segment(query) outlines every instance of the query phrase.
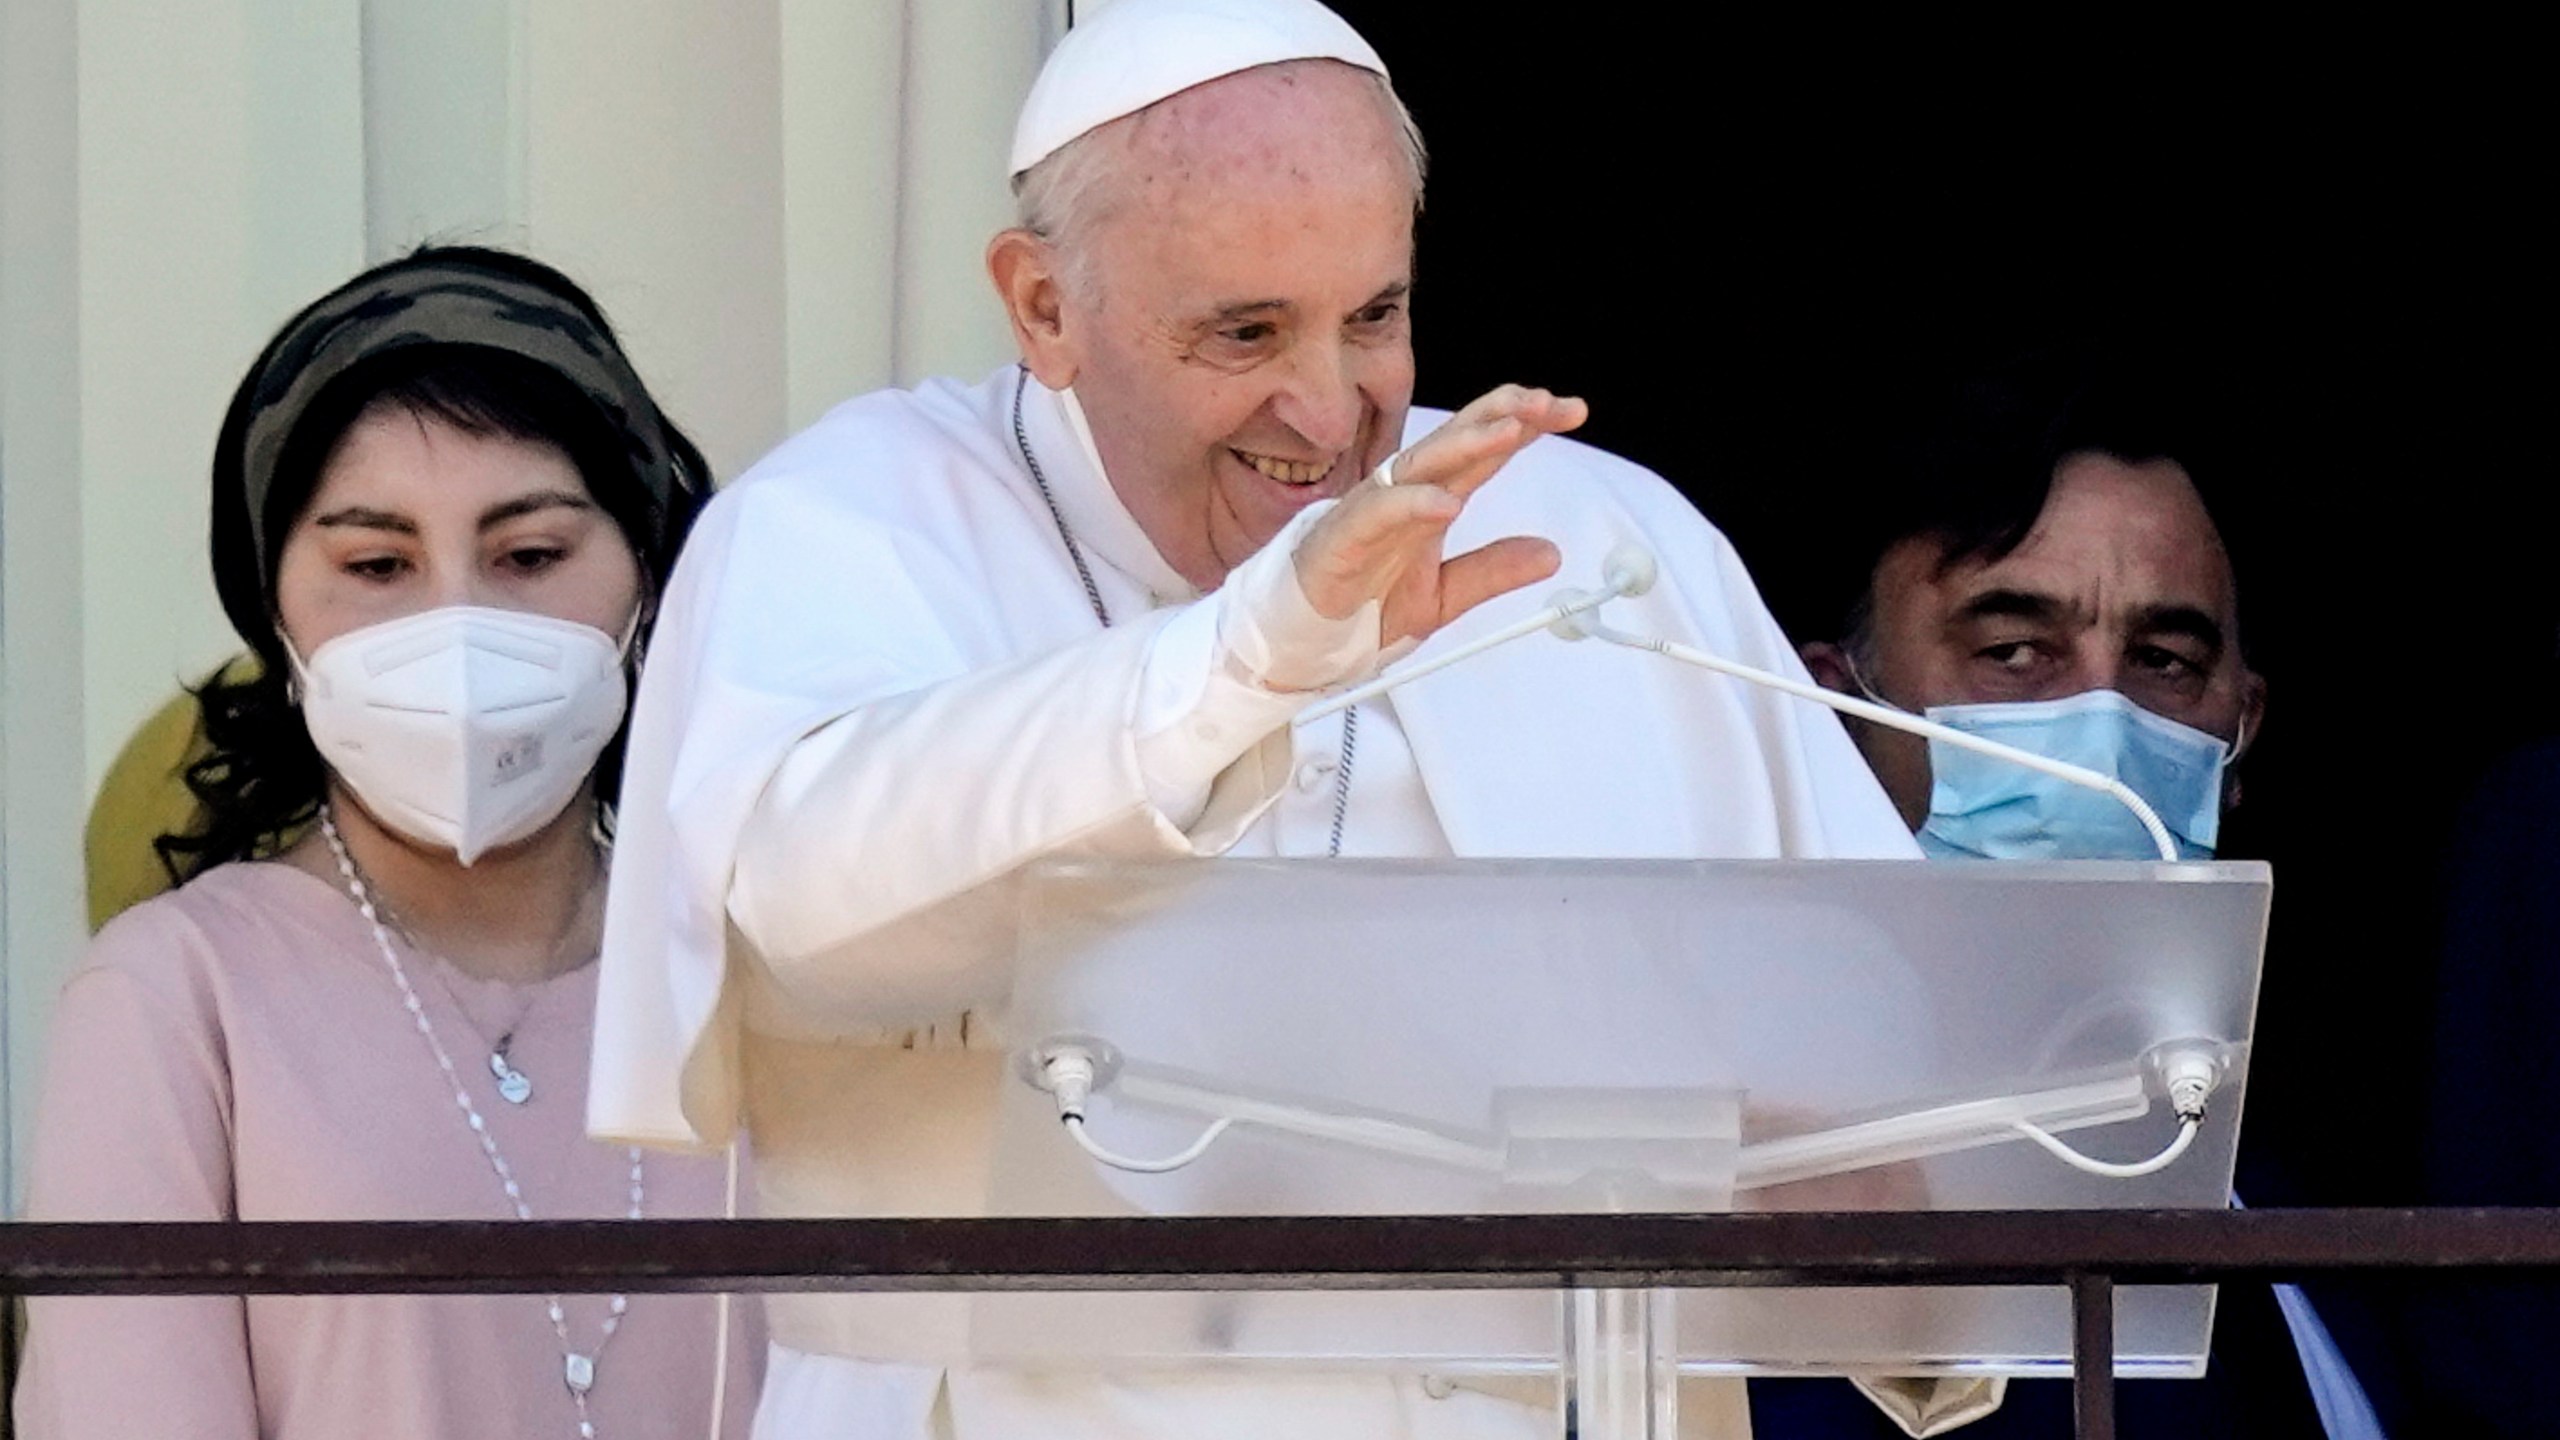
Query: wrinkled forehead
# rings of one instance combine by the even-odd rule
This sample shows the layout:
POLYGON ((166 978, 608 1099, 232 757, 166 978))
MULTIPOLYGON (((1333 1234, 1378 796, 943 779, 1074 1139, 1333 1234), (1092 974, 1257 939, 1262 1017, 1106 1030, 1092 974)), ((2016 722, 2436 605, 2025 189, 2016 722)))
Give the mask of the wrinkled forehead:
POLYGON ((1131 192, 1123 198, 1151 205, 1202 203, 1238 193, 1316 195, 1327 187, 1400 182, 1409 192, 1415 182, 1394 109, 1378 76, 1335 60, 1304 60, 1255 67, 1190 88, 1096 133, 1114 144, 1117 177, 1131 192))

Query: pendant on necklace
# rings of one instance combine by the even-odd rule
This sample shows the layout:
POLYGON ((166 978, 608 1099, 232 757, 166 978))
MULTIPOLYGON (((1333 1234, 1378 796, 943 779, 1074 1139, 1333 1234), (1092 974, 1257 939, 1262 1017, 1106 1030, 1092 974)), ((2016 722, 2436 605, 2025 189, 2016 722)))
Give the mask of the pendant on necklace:
POLYGON ((564 1378, 569 1389, 576 1394, 585 1395, 591 1390, 595 1380, 595 1357, 573 1352, 566 1354, 564 1361, 564 1378))
POLYGON ((497 1089, 501 1097, 509 1103, 521 1106, 528 1101, 532 1092, 532 1085, 528 1077, 511 1065, 507 1053, 507 1042, 503 1041, 492 1053, 488 1062, 490 1070, 497 1082, 497 1089))

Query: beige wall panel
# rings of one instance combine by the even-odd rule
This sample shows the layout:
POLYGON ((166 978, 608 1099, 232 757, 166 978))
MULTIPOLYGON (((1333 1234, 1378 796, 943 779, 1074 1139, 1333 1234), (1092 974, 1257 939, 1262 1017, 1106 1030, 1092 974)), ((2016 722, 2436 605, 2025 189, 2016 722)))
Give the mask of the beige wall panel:
POLYGON ((905 81, 906 7, 889 1, 781 0, 783 238, 786 282, 787 424, 797 430, 848 396, 889 385, 896 379, 898 221, 905 81))
POLYGON ((490 244, 525 249, 524 30, 528 0, 361 0, 365 217, 368 260, 383 261, 430 241, 490 244))
POLYGON ((986 242, 1013 218, 1006 173, 1014 118, 1044 55, 1044 8, 1017 0, 912 0, 909 11, 907 131, 900 199, 900 312, 897 371, 904 384, 932 374, 975 379, 1016 354, 1003 312, 983 269, 986 242))
POLYGON ((79 522, 78 246, 70 223, 77 197, 76 0, 11 0, 0 8, 0 997, 5 997, 5 1026, 0 1028, 0 1115, 14 1144, 0 1145, 0 1209, 19 1194, 25 1121, 32 1111, 43 1031, 59 976, 83 942, 79 856, 64 831, 84 803, 79 522))
POLYGON ((644 377, 726 479, 781 438, 785 425, 779 19, 777 0, 701 3, 544 0, 527 10, 527 217, 533 249, 590 287, 614 319, 644 377))
POLYGON ((263 341, 292 310, 357 267, 364 256, 356 9, 346 0, 203 0, 193 4, 91 3, 81 7, 78 75, 83 587, 87 782, 90 790, 136 723, 237 645, 214 600, 205 548, 208 460, 228 394, 263 341))

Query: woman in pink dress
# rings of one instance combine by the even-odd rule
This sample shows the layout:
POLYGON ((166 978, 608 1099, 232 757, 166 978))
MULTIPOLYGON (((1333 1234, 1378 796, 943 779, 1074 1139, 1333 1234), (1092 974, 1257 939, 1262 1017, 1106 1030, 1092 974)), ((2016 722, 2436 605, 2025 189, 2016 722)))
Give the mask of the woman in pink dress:
MULTIPOLYGON (((371 270, 302 311, 270 342, 233 397, 213 464, 212 556, 222 603, 263 673, 200 691, 211 756, 188 771, 203 823, 159 843, 183 886, 114 920, 66 986, 52 1024, 26 1213, 45 1221, 658 1217, 721 1214, 728 1173, 720 1160, 650 1156, 589 1141, 582 1124, 610 811, 627 691, 657 596, 710 482, 702 456, 650 399, 592 300, 551 268, 497 251, 439 247, 371 270)), ((343 1437, 680 1440, 744 1432, 763 1343, 745 1304, 725 1338, 713 1299, 649 1295, 38 1299, 16 1414, 29 1440, 339 1440, 343 1437)))

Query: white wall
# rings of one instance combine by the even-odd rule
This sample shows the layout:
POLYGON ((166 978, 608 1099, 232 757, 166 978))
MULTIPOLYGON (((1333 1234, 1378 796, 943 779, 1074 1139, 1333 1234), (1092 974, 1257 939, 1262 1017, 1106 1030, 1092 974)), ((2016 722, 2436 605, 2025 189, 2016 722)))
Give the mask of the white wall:
POLYGON ((50 997, 80 946, 79 831, 89 793, 137 722, 237 646, 213 598, 204 545, 208 459, 222 409, 250 359, 283 318, 357 268, 435 238, 525 247, 586 283, 617 322, 641 372, 726 477, 845 394, 938 372, 976 376, 1009 356, 1009 342, 977 257, 1008 211, 1001 173, 1014 109, 1058 23, 1058 0, 11 0, 0 16, 0 463, 0 986, 6 986, 10 1115, 24 1121, 50 997))
POLYGON ((945 373, 976 376, 1012 354, 1009 330, 983 269, 987 240, 1012 221, 1012 202, 1006 179, 1013 117, 1045 51, 1041 27, 1018 19, 1026 8, 1019 0, 910 0, 904 144, 896 210, 899 227, 896 362, 900 380, 945 373))
POLYGON ((212 596, 205 541, 210 451, 230 390, 278 320, 363 263, 362 139, 356 15, 337 0, 191 0, 186 5, 123 2, 79 6, 77 225, 79 253, 80 522, 85 731, 80 770, 91 789, 135 723, 238 645, 212 596))
POLYGON ((3 1123, 20 1136, 53 977, 82 934, 78 853, 62 827, 83 803, 82 615, 79 603, 79 254, 71 215, 77 196, 76 0, 12 0, 0 5, 0 996, 6 999, 3 1123))
POLYGON ((983 270, 984 245, 1013 215, 1004 175, 1015 112, 1048 48, 1062 31, 1066 0, 906 0, 854 5, 841 0, 780 0, 787 421, 796 429, 845 396, 938 374, 975 377, 1013 356, 1009 331, 983 270))
POLYGON ((616 321, 641 370, 724 476, 735 474, 784 434, 779 35, 776 0, 723 0, 719 3, 632 5, 625 0, 532 3, 528 37, 528 226, 535 250, 590 286, 616 321))
POLYGON ((782 273, 791 325, 785 338, 786 400, 788 424, 805 425, 841 397, 895 382, 898 314, 898 189, 903 165, 905 4, 846 5, 840 0, 779 0, 781 113, 780 162, 786 200, 782 218, 782 273), (846 264, 846 256, 872 257, 874 263, 846 264))
POLYGON ((366 259, 377 263, 432 239, 525 248, 527 91, 521 32, 527 18, 515 0, 360 0, 366 259))

